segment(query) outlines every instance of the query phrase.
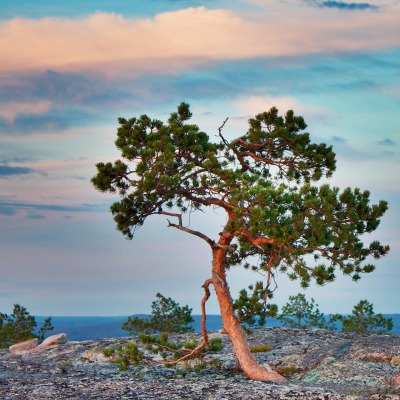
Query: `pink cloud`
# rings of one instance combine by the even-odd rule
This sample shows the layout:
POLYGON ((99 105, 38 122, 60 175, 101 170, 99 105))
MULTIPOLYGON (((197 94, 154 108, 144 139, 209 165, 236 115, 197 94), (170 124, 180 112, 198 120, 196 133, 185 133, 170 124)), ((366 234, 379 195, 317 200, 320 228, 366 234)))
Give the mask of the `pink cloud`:
POLYGON ((326 9, 302 7, 281 2, 272 2, 270 7, 256 14, 248 13, 238 14, 225 10, 211 10, 204 7, 192 8, 160 14, 152 19, 131 19, 115 14, 98 13, 79 19, 58 18, 30 19, 17 19, 0 22, 0 53, 2 57, 0 72, 42 69, 75 70, 96 69, 105 73, 118 76, 121 72, 141 73, 145 72, 172 73, 199 63, 230 59, 241 59, 253 57, 284 56, 324 52, 372 49, 379 49, 400 45, 400 27, 398 20, 400 5, 396 4, 383 8, 381 12, 357 13, 336 13, 326 9))
POLYGON ((45 100, 46 101, 28 102, 9 102, 0 106, 0 118, 1 118, 12 124, 19 115, 40 115, 45 113, 49 111, 52 106, 52 102, 45 100))
POLYGON ((247 96, 245 97, 241 97, 235 101, 237 107, 241 113, 245 113, 247 115, 252 116, 256 113, 263 112, 268 110, 274 106, 278 108, 281 113, 289 109, 293 109, 299 112, 304 112, 300 104, 295 98, 287 96, 281 96, 277 97, 271 96, 247 96))

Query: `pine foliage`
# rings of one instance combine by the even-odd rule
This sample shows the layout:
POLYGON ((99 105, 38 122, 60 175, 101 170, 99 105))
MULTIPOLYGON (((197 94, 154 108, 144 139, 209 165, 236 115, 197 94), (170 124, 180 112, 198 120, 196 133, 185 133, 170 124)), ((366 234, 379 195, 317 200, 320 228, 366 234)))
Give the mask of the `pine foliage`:
POLYGON ((245 327, 253 328, 257 328, 265 326, 267 318, 276 316, 278 309, 276 305, 267 303, 267 299, 272 298, 272 292, 267 295, 262 281, 258 281, 254 286, 250 284, 249 288, 250 294, 246 289, 242 289, 239 293, 239 297, 235 300, 233 304, 236 316, 245 327))
POLYGON ((42 326, 39 330, 37 336, 35 333, 35 329, 37 325, 35 318, 29 314, 26 308, 21 306, 22 305, 15 304, 13 308, 13 312, 9 315, 0 312, 0 348, 6 348, 14 344, 36 337, 41 341, 43 340, 46 332, 54 329, 51 323, 51 317, 47 318, 42 326))
POLYGON ((122 328, 133 334, 139 332, 145 332, 149 333, 154 332, 177 332, 181 333, 192 332, 193 330, 192 324, 194 321, 191 315, 192 310, 187 305, 182 307, 176 302, 170 298, 166 298, 162 294, 158 293, 156 294, 157 299, 152 304, 152 315, 147 318, 133 317, 129 317, 127 321, 123 324, 122 328))
POLYGON ((115 144, 122 157, 119 161, 97 164, 97 174, 92 179, 93 184, 99 191, 119 194, 120 199, 110 207, 118 229, 130 240, 150 215, 164 215, 178 217, 178 222, 167 225, 205 239, 212 248, 217 242, 200 232, 190 229, 182 223, 182 215, 211 207, 223 208, 228 218, 225 227, 219 234, 230 240, 226 269, 238 264, 262 273, 283 274, 299 281, 302 287, 307 287, 313 281, 320 286, 333 281, 338 270, 356 281, 365 273, 371 273, 376 267, 367 260, 371 257, 379 260, 390 248, 375 241, 365 245, 366 234, 375 231, 388 207, 386 201, 370 204, 370 191, 347 188, 343 190, 326 184, 314 184, 322 178, 331 176, 335 169, 336 159, 331 146, 311 142, 304 119, 290 110, 282 117, 275 107, 250 119, 248 131, 236 139, 228 140, 222 134, 224 124, 219 130, 219 140, 215 142, 195 125, 188 122, 192 115, 188 103, 181 103, 166 122, 143 115, 129 119, 120 118, 115 144))
POLYGON ((357 304, 355 305, 352 311, 352 314, 347 316, 337 314, 333 316, 333 320, 339 320, 342 324, 342 332, 353 332, 363 334, 371 334, 375 333, 382 334, 388 334, 393 328, 393 322, 391 318, 384 318, 382 314, 375 314, 373 308, 373 304, 366 300, 362 300, 357 304))
POLYGON ((300 328, 311 327, 331 329, 332 325, 328 322, 323 313, 320 312, 316 303, 312 297, 310 302, 306 298, 304 294, 299 293, 295 296, 289 296, 289 300, 287 304, 283 306, 280 313, 277 318, 281 321, 283 325, 293 328, 300 328))

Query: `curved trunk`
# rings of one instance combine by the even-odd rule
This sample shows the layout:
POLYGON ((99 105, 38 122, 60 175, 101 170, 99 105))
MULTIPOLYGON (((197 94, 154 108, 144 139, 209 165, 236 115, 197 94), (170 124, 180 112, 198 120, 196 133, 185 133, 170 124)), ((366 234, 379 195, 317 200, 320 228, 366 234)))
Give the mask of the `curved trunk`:
MULTIPOLYGON (((239 321, 236 317, 234 312, 232 299, 230 293, 226 280, 225 266, 226 262, 226 256, 227 250, 222 247, 215 247, 213 251, 213 264, 212 262, 213 283, 220 307, 223 324, 224 328, 229 336, 236 356, 240 366, 247 377, 253 380, 266 380, 270 381, 281 382, 285 380, 283 377, 269 367, 263 367, 258 365, 251 352, 247 342, 246 335, 239 321)), ((228 244, 229 243, 224 243, 224 247, 228 244)))

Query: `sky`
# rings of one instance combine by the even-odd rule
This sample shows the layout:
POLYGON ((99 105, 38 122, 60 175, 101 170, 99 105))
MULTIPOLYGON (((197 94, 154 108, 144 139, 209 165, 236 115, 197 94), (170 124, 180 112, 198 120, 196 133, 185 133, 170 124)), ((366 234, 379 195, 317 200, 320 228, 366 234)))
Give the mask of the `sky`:
MULTIPOLYGON (((304 292, 307 298, 314 298, 323 313, 349 313, 359 300, 366 299, 373 303, 375 312, 400 313, 400 226, 400 124, 400 0, 325 1, 321 0, 104 0, 57 2, 46 0, 1 0, 0 12, 0 312, 11 313, 13 303, 24 305, 32 315, 127 315, 149 311, 157 291, 200 313, 203 281, 211 276, 211 252, 203 240, 168 227, 164 216, 151 217, 130 242, 116 230, 109 208, 115 197, 97 192, 90 183, 97 162, 113 161, 120 157, 114 146, 119 117, 128 118, 145 114, 165 121, 182 100, 191 104, 194 122, 213 139, 220 125, 229 116, 224 135, 232 139, 246 132, 248 118, 275 106, 284 114, 288 108, 305 117, 312 140, 331 144, 337 155, 337 170, 328 183, 343 188, 348 186, 371 190, 372 201, 387 200, 390 206, 377 231, 364 239, 390 245, 390 254, 375 262, 377 269, 356 283, 338 273, 336 281, 323 287, 312 286, 304 292)), ((190 227, 216 238, 225 220, 222 212, 212 211, 190 217, 190 227)), ((289 282, 283 275, 278 277, 274 301, 282 307, 292 295, 303 292, 297 283, 289 282)), ((233 296, 260 276, 234 268, 227 275, 233 296)), ((208 314, 220 313, 214 294, 207 305, 208 314)))

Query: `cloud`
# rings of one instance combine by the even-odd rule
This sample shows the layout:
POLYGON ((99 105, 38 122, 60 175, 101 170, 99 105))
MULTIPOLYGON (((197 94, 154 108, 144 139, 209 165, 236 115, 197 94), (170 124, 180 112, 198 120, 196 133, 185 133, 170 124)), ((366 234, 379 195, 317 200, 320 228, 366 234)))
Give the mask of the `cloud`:
POLYGON ((47 133, 63 132, 64 131, 75 126, 83 126, 88 125, 89 121, 93 121, 94 113, 80 108, 75 108, 65 107, 56 111, 46 113, 42 115, 22 115, 15 119, 14 124, 0 124, 0 135, 11 136, 15 134, 20 134, 24 135, 36 133, 42 134, 47 133))
POLYGON ((38 114, 37 110, 42 113, 60 105, 83 105, 87 100, 100 102, 103 97, 108 97, 100 80, 94 80, 90 75, 86 75, 75 73, 61 73, 50 70, 36 72, 31 70, 25 73, 16 72, 0 75, 0 102, 8 101, 0 107, 0 116, 9 120, 15 120, 16 115, 20 113, 25 113, 38 114))
POLYGON ((249 117, 262 112, 267 111, 273 106, 277 107, 281 114, 287 110, 292 109, 296 111, 296 113, 302 112, 304 110, 296 99, 292 97, 288 96, 243 96, 236 100, 236 105, 239 111, 249 117))
POLYGON ((2 204, 2 202, 0 202, 0 215, 8 216, 12 216, 16 214, 16 212, 15 208, 11 206, 12 205, 5 203, 7 204, 2 204))
POLYGON ((320 3, 320 7, 335 8, 337 8, 343 10, 377 10, 380 8, 379 7, 373 4, 367 3, 349 3, 338 1, 322 1, 324 2, 320 3))
POLYGON ((399 35, 392 35, 398 24, 393 18, 394 6, 391 14, 385 9, 372 15, 363 13, 363 17, 343 15, 339 20, 325 9, 290 3, 273 1, 271 10, 236 13, 232 11, 199 7, 158 14, 153 18, 130 18, 114 14, 98 13, 74 19, 68 18, 17 19, 0 21, 0 53, 5 61, 0 64, 0 136, 58 133, 61 137, 64 131, 77 126, 85 127, 94 120, 103 125, 114 122, 116 117, 128 112, 145 112, 144 105, 146 101, 156 105, 172 102, 176 104, 182 99, 237 97, 245 93, 261 93, 257 88, 261 80, 270 94, 282 94, 299 95, 317 90, 351 90, 355 88, 376 88, 375 82, 361 74, 353 75, 348 73, 348 65, 340 66, 340 61, 347 50, 383 49, 395 43, 399 44, 399 35), (335 69, 340 78, 333 88, 332 80, 320 81, 333 74, 317 72, 320 79, 308 80, 309 70, 295 66, 310 64, 317 58, 321 59, 321 51, 326 64, 320 67, 335 69), (25 53, 26 37, 31 38, 25 53), (286 73, 293 70, 293 78, 286 73))
POLYGON ((46 217, 45 215, 41 214, 36 214, 28 213, 27 218, 30 219, 37 220, 41 219, 45 219, 46 217))
POLYGON ((13 124, 18 116, 42 115, 50 111, 52 106, 52 102, 48 100, 41 100, 43 101, 31 102, 18 102, 12 101, 1 105, 0 110, 0 117, 9 123, 13 124))
MULTIPOLYGON (((342 10, 349 10, 351 11, 358 10, 362 11, 367 10, 378 10, 382 8, 382 6, 387 6, 388 2, 384 0, 375 0, 372 2, 367 2, 360 0, 354 0, 350 2, 337 0, 288 0, 295 4, 306 4, 314 7, 327 8, 334 8, 342 10)), ((254 0, 250 2, 259 2, 256 0, 254 0)), ((259 0, 260 3, 263 0, 259 0)))
POLYGON ((358 15, 353 13, 337 18, 319 8, 311 9, 276 1, 271 9, 264 12, 238 14, 229 10, 208 9, 204 7, 190 8, 158 14, 153 18, 135 19, 101 12, 78 19, 60 18, 25 19, 19 18, 0 22, 0 52, 2 56, 0 72, 52 69, 58 71, 98 71, 107 76, 118 77, 122 72, 134 75, 157 73, 167 75, 210 62, 258 57, 270 57, 331 52, 372 49, 382 49, 399 45, 398 24, 399 4, 393 4, 378 13, 358 15))
POLYGON ((378 142, 379 145, 390 146, 395 146, 396 144, 393 140, 389 138, 385 138, 385 139, 378 142))
MULTIPOLYGON (((400 86, 398 85, 392 85, 389 87, 381 87, 380 90, 383 93, 390 96, 395 98, 396 99, 400 99, 400 86)), ((399 65, 398 64, 396 70, 398 70, 399 65)))
POLYGON ((71 212, 76 213, 99 212, 103 212, 108 211, 109 204, 102 203, 98 204, 90 204, 84 203, 74 206, 63 205, 55 204, 42 204, 23 202, 13 202, 6 200, 0 200, 0 214, 8 216, 14 215, 19 211, 23 210, 27 212, 27 217, 30 219, 41 219, 45 218, 45 215, 41 214, 40 211, 45 212, 71 212))
POLYGON ((39 72, 31 71, 25 73, 17 72, 0 75, 0 133, 9 136, 16 133, 25 135, 37 132, 43 133, 66 130, 74 126, 85 126, 90 121, 97 120, 99 124, 106 120, 104 110, 107 110, 107 116, 110 110, 120 110, 125 107, 131 107, 140 100, 146 92, 143 82, 139 81, 134 82, 107 80, 97 74, 58 72, 48 70, 39 72))
POLYGON ((333 135, 332 140, 333 142, 340 143, 346 143, 346 139, 342 137, 334 136, 333 135))
POLYGON ((15 175, 24 175, 29 174, 35 172, 33 169, 25 167, 15 167, 4 165, 0 165, 0 178, 3 177, 7 177, 15 175))

